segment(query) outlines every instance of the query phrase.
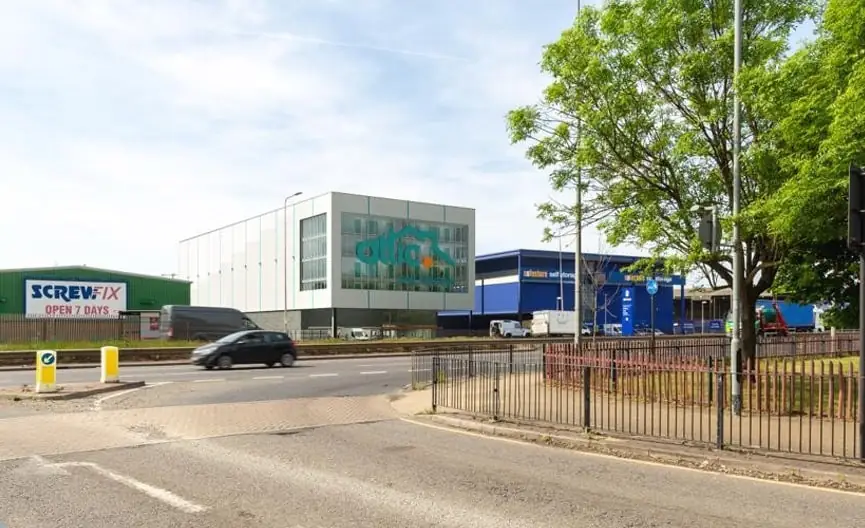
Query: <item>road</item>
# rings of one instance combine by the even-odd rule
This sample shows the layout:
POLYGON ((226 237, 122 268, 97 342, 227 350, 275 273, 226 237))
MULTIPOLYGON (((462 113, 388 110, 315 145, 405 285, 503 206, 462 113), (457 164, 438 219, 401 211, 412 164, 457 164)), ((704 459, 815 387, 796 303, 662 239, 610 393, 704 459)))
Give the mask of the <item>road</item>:
POLYGON ((135 526, 289 528, 338 527, 632 527, 849 527, 865 525, 865 497, 636 462, 443 430, 400 420, 385 396, 408 382, 410 358, 315 361, 293 369, 233 369, 229 371, 203 371, 184 366, 140 369, 155 385, 107 399, 58 402, 33 413, 23 407, 0 417, 0 524, 13 528, 99 528, 135 526))
POLYGON ((374 528, 397 527, 647 527, 718 528, 864 526, 863 497, 588 455, 550 448, 460 434, 389 419, 371 423, 331 426, 278 434, 245 435, 164 443, 0 462, 0 520, 12 528, 193 527, 224 528, 247 527, 297 528, 328 527, 374 528))
MULTIPOLYGON (((407 375, 410 371, 412 362, 410 357, 400 357, 353 358, 335 359, 301 359, 290 369, 275 367, 271 369, 257 365, 238 365, 229 370, 208 370, 193 365, 139 366, 122 365, 121 370, 121 378, 129 380, 139 380, 144 379, 150 382, 179 381, 192 381, 217 378, 237 379, 250 378, 259 378, 283 375, 297 368, 311 368, 310 375, 350 375, 373 371, 384 370, 389 374, 403 373, 407 375)), ((441 356, 460 359, 506 363, 511 360, 516 364, 529 363, 538 364, 542 362, 541 349, 514 352, 509 354, 506 348, 499 351, 485 351, 472 354, 451 354, 441 356)), ((61 368, 57 370, 58 383, 74 383, 99 381, 99 366, 93 366, 86 368, 61 368)), ((0 387, 9 387, 34 384, 35 373, 32 368, 0 369, 0 387)), ((428 369, 431 365, 431 355, 419 361, 428 369)))
MULTIPOLYGON (((365 396, 392 392, 412 382, 412 359, 408 357, 386 357, 314 360, 300 360, 291 368, 267 368, 263 366, 237 366, 228 370, 209 370, 190 365, 136 367, 124 365, 121 369, 121 380, 143 380, 160 390, 137 391, 133 394, 109 399, 106 407, 122 405, 142 407, 153 406, 234 403, 308 397, 339 396, 365 396)), ((57 371, 57 384, 95 382, 99 380, 99 368, 61 369, 57 371)), ((34 372, 30 369, 0 371, 0 387, 15 387, 34 384, 34 372)), ((505 363, 510 359, 506 350, 473 355, 475 359, 505 363)), ((431 357, 415 364, 416 375, 431 377, 431 357)), ((513 358, 515 362, 540 362, 540 352, 517 353, 513 358)), ((14 413, 9 405, 0 404, 0 417, 14 413)), ((456 371, 460 365, 449 365, 450 371, 456 371)), ((463 359, 469 356, 450 356, 463 359)))
MULTIPOLYGON (((299 362, 291 368, 237 367, 227 370, 207 370, 191 366, 132 367, 122 368, 121 375, 125 380, 145 379, 149 386, 145 389, 112 393, 80 401, 50 403, 22 401, 18 402, 0 401, 0 418, 38 414, 47 408, 53 411, 78 411, 93 407, 97 401, 101 410, 235 403, 321 397, 358 397, 396 392, 411 382, 411 358, 384 358, 377 359, 333 360, 299 362)), ((58 372, 58 384, 91 381, 99 375, 98 369, 69 369, 58 372)), ((22 376, 32 376, 29 372, 0 372, 0 384, 20 385, 22 376)))
MULTIPOLYGON (((288 369, 280 367, 268 368, 261 365, 239 365, 227 370, 207 370, 201 367, 190 365, 121 366, 121 375, 122 379, 135 380, 145 379, 149 382, 178 381, 189 381, 218 378, 238 379, 295 374, 301 370, 306 374, 328 374, 347 375, 374 370, 388 370, 408 374, 412 361, 408 356, 395 358, 364 358, 313 360, 299 360, 294 367, 288 369)), ((98 366, 83 368, 57 369, 58 383, 74 383, 98 381, 100 373, 98 366)), ((0 371, 0 387, 17 386, 24 384, 33 384, 35 375, 32 368, 0 371)))

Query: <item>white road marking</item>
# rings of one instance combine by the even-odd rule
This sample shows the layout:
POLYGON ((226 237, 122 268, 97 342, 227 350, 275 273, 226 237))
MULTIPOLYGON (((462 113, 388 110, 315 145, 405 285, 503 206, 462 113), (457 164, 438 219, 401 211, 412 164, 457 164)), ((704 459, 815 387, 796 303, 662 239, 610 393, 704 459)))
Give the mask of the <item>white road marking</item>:
POLYGON ((15 473, 24 475, 49 476, 67 475, 71 474, 67 470, 60 467, 53 466, 49 461, 38 455, 32 455, 30 458, 30 463, 23 463, 22 465, 15 469, 15 473))
POLYGON ((101 411, 103 403, 112 399, 145 389, 174 383, 169 381, 167 382, 163 382, 149 383, 143 386, 113 393, 97 398, 92 405, 92 410, 97 411, 101 411))
POLYGON ((431 369, 411 369, 407 371, 410 372, 427 372, 433 370, 431 369))
POLYGON ((252 379, 255 380, 268 380, 283 379, 286 377, 284 376, 261 376, 257 377, 253 377, 252 379))
POLYGON ((191 382, 195 383, 199 383, 218 382, 223 382, 227 380, 223 378, 213 378, 211 379, 206 379, 194 380, 191 382))
POLYGON ((131 477, 119 474, 104 468, 95 463, 85 462, 68 462, 64 463, 48 464, 49 467, 63 468, 72 467, 83 467, 88 468, 101 475, 109 479, 141 492, 155 499, 186 513, 199 513, 207 510, 207 507, 194 503, 183 498, 168 490, 145 483, 131 477))
POLYGON ((362 375, 368 375, 385 374, 388 372, 386 371, 367 371, 359 373, 362 375))
POLYGON ((339 375, 338 373, 323 373, 319 374, 311 374, 308 376, 312 378, 317 377, 335 377, 339 375))

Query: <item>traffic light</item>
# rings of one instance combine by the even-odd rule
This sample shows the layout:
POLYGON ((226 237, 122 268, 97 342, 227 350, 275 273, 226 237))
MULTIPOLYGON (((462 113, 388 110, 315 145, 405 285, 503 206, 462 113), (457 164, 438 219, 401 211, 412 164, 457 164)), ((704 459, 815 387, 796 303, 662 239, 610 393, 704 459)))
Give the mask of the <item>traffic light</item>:
POLYGON ((863 227, 863 208, 865 208, 865 196, 862 195, 865 190, 865 185, 863 185, 863 178, 865 178, 865 171, 861 168, 851 163, 849 167, 849 196, 848 200, 849 204, 848 219, 848 247, 857 252, 862 252, 863 248, 863 235, 865 231, 863 227))

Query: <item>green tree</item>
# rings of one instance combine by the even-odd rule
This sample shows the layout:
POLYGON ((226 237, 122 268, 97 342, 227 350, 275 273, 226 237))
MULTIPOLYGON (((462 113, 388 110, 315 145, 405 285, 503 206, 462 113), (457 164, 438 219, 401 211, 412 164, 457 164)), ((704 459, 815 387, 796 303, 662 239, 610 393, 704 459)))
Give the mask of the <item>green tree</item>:
POLYGON ((756 213, 769 217, 771 231, 792 249, 781 264, 775 289, 807 302, 829 301, 835 304, 828 317, 843 326, 853 326, 858 316, 858 259, 855 253, 846 249, 848 163, 865 164, 865 4, 860 0, 830 0, 827 4, 816 40, 796 53, 777 70, 752 79, 753 87, 762 84, 775 86, 772 108, 778 123, 773 132, 773 140, 780 164, 785 172, 792 174, 775 194, 754 209, 756 213))
MULTIPOLYGON (((578 169, 587 198, 582 211, 541 203, 538 214, 553 224, 601 218, 599 226, 611 244, 629 243, 646 248, 653 254, 647 265, 662 256, 670 269, 679 270, 703 264, 732 286, 732 261, 727 254, 711 254, 701 251, 696 230, 699 215, 690 211, 696 205, 717 207, 724 218, 729 236, 732 189, 733 0, 609 0, 602 8, 586 7, 574 25, 544 49, 540 68, 553 78, 538 104, 516 109, 507 116, 513 143, 529 142, 527 157, 538 167, 549 171, 553 188, 560 190, 576 186, 578 169)), ((815 2, 808 0, 744 1, 743 74, 776 70, 783 62, 792 28, 815 13, 815 2)), ((755 89, 760 99, 746 100, 743 114, 742 207, 744 212, 773 194, 792 174, 781 169, 770 145, 761 145, 778 120, 763 103, 762 93, 755 89)), ((765 210, 744 215, 740 224, 744 247, 743 346, 747 356, 755 350, 754 307, 759 294, 771 288, 784 247, 771 232, 765 210)))

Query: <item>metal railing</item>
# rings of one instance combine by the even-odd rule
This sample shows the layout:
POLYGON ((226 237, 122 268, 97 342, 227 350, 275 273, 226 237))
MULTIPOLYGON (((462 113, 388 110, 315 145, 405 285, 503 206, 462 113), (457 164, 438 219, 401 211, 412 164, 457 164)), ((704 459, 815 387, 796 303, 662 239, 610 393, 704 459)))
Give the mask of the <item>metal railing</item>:
POLYGON ((459 358, 467 361, 468 375, 473 375, 472 369, 477 362, 486 363, 494 362, 512 369, 517 365, 536 364, 542 364, 545 350, 547 343, 527 342, 522 343, 501 341, 501 343, 488 343, 455 347, 446 344, 438 346, 433 345, 421 347, 412 351, 411 360, 411 382, 413 388, 421 388, 430 384, 434 380, 433 373, 433 362, 435 358, 459 358))
MULTIPOLYGON (((764 348, 764 355, 745 363, 741 372, 742 390, 742 412, 734 415, 731 405, 731 379, 729 364, 712 357, 712 346, 680 346, 678 358, 668 351, 662 355, 636 343, 609 351, 578 355, 546 352, 540 361, 515 361, 488 360, 461 354, 434 354, 430 356, 433 410, 452 409, 500 420, 564 426, 726 448, 824 456, 839 459, 858 459, 858 384, 857 357, 840 358, 843 349, 853 347, 843 339, 839 343, 824 337, 783 349, 796 353, 787 357, 774 356, 779 348, 764 348)), ((762 346, 779 343, 767 337, 762 346)), ((553 350, 560 345, 546 345, 553 350)))
POLYGON ((68 342, 87 342, 97 340, 126 340, 135 341, 141 338, 142 321, 140 316, 136 315, 121 316, 109 319, 40 317, 27 317, 15 314, 0 314, 0 342, 5 343, 68 342))

